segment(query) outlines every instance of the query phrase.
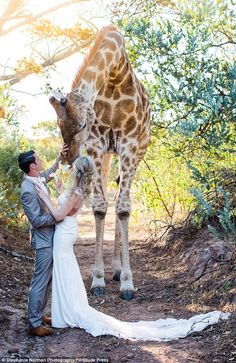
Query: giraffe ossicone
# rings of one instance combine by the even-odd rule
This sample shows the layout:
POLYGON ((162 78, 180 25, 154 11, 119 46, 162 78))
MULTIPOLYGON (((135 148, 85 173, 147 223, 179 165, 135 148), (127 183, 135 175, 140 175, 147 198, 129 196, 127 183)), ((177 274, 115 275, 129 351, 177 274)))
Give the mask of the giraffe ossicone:
POLYGON ((83 62, 76 74, 72 84, 72 90, 65 96, 50 98, 50 102, 56 111, 58 118, 58 124, 65 142, 69 147, 66 160, 71 164, 77 156, 82 154, 83 148, 93 158, 96 168, 93 183, 94 188, 93 201, 93 212, 95 217, 96 233, 95 260, 93 271, 91 290, 100 297, 105 291, 103 252, 103 241, 105 217, 107 212, 107 180, 111 164, 112 155, 118 155, 120 159, 119 193, 116 202, 116 216, 114 250, 112 266, 114 280, 120 280, 120 292, 123 299, 129 300, 133 298, 135 289, 133 283, 132 273, 130 268, 128 234, 128 223, 131 210, 130 189, 137 167, 145 152, 149 143, 150 131, 150 110, 148 96, 143 85, 135 75, 126 52, 124 38, 114 25, 110 25, 103 28, 98 34, 83 62))

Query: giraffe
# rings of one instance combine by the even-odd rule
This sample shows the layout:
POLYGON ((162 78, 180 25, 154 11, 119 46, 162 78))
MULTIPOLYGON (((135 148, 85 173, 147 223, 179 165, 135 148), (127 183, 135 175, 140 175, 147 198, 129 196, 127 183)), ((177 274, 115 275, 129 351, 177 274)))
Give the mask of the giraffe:
POLYGON ((134 73, 126 52, 123 36, 113 24, 100 29, 93 44, 84 59, 74 78, 71 91, 66 96, 60 95, 50 97, 49 101, 56 111, 58 125, 61 131, 64 141, 68 146, 67 160, 70 165, 85 149, 88 155, 94 158, 95 166, 93 204, 93 213, 95 218, 96 234, 95 261, 93 269, 91 291, 101 298, 105 293, 104 267, 103 256, 103 246, 104 224, 108 206, 106 192, 106 185, 113 154, 118 155, 120 160, 119 191, 116 200, 115 238, 112 265, 113 279, 120 282, 120 297, 125 300, 131 300, 134 296, 134 288, 129 256, 128 223, 131 210, 130 191, 131 185, 135 175, 137 167, 145 152, 149 143, 150 133, 150 108, 147 94, 144 87, 134 73))

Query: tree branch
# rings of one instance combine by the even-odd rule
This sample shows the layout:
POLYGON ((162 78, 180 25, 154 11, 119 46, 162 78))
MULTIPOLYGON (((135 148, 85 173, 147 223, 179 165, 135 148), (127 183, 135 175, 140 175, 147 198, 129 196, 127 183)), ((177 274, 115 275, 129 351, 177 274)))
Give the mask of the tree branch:
MULTIPOLYGON (((65 59, 74 54, 80 51, 82 50, 80 49, 86 48, 90 45, 93 39, 94 38, 90 38, 90 39, 84 42, 77 45, 73 45, 65 51, 59 53, 55 56, 51 57, 51 58, 46 60, 39 65, 43 69, 53 65, 64 59, 65 59)), ((13 85, 19 82, 26 77, 32 74, 34 74, 34 71, 29 69, 30 70, 25 70, 14 74, 12 75, 6 75, 0 76, 0 81, 7 81, 8 84, 13 85)))
MULTIPOLYGON (((4 30, 0 29, 0 36, 3 36, 13 31, 22 26, 27 25, 36 20, 44 16, 45 15, 55 11, 61 8, 77 3, 87 2, 89 0, 68 0, 63 3, 59 4, 41 12, 35 15, 30 15, 26 17, 27 18, 22 21, 21 21, 14 25, 4 30)), ((5 22, 3 23, 6 23, 6 19, 5 22)))
POLYGON ((1 31, 4 24, 9 20, 11 20, 17 17, 18 12, 18 8, 20 10, 24 4, 24 0, 9 0, 1 16, 0 21, 0 27, 1 31))
POLYGON ((221 47, 225 45, 230 44, 236 45, 236 41, 230 40, 232 41, 226 41, 222 43, 218 44, 212 44, 211 47, 221 47))

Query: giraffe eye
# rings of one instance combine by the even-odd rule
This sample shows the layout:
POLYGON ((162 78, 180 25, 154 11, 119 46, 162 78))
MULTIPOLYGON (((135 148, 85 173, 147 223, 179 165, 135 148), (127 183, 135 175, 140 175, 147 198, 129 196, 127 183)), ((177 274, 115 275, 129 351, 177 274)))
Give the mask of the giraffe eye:
POLYGON ((67 98, 64 97, 60 99, 60 104, 63 106, 65 106, 67 102, 67 98))

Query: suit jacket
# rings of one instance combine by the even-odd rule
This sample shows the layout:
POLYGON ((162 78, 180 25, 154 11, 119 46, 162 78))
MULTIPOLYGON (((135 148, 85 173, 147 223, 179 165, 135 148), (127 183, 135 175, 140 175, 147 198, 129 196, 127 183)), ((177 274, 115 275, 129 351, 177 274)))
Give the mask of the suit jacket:
MULTIPOLYGON (((53 238, 55 227, 56 220, 54 218, 49 212, 46 206, 37 194, 34 183, 24 177, 21 187, 21 199, 25 213, 30 223, 31 236, 31 240, 32 246, 36 249, 47 247, 52 247, 53 243, 53 238)), ((41 176, 45 178, 47 183, 51 179, 49 175, 56 171, 60 158, 58 158, 54 165, 46 171, 41 173, 41 176)))

